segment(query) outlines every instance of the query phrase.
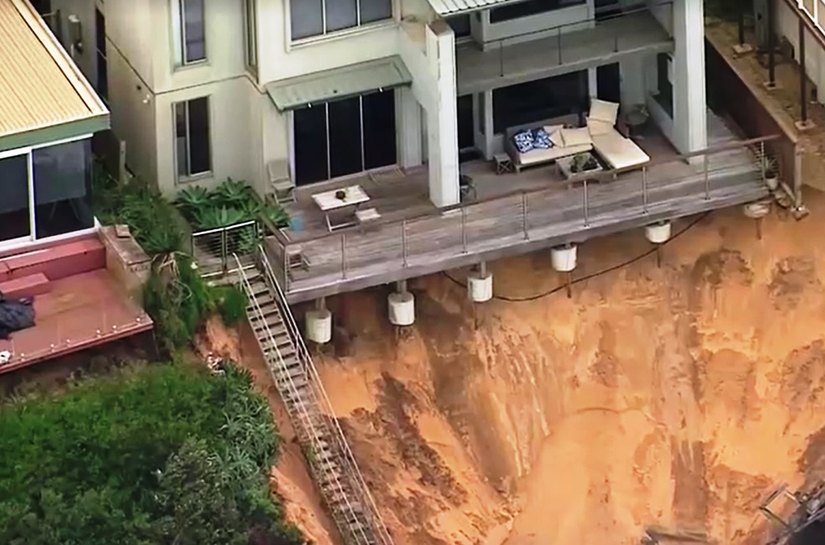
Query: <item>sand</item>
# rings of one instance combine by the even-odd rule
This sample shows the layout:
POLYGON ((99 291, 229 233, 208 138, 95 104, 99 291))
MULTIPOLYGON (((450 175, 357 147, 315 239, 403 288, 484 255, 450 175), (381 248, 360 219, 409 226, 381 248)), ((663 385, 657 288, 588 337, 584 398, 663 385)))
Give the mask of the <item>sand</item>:
MULTIPOLYGON (((817 243, 817 234, 825 231, 825 198, 814 194, 807 199, 813 214, 801 222, 772 216, 764 225, 763 240, 738 209, 712 214, 666 246, 661 269, 652 256, 574 287, 572 299, 562 292, 529 302, 496 301, 472 308, 461 285, 440 274, 411 283, 416 298, 417 325, 399 331, 386 324, 385 290, 379 289, 343 296, 332 301, 338 336, 348 340, 323 350, 316 363, 382 513, 399 544, 567 545, 571 543, 637 544, 645 527, 652 524, 703 531, 719 542, 750 545, 763 542, 771 530, 756 509, 762 495, 779 481, 798 486, 823 476, 825 445, 825 408, 825 291, 825 246, 817 243)), ((527 298, 554 288, 560 280, 552 270, 548 251, 492 264, 498 296, 527 298)), ((594 241, 581 248, 577 277, 623 262, 650 249, 639 231, 594 241)))

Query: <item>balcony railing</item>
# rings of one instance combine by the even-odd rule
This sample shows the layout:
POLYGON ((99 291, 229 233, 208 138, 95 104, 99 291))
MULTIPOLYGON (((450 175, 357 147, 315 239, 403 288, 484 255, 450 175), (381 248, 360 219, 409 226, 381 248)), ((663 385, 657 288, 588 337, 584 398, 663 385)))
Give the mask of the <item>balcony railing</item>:
POLYGON ((332 288, 340 284, 358 285, 357 289, 390 281, 409 272, 411 276, 462 265, 472 256, 496 257, 515 253, 512 248, 532 242, 557 241, 572 235, 585 239, 596 235, 759 199, 765 196, 766 143, 779 137, 774 136, 730 143, 693 153, 651 162, 637 171, 629 173, 609 171, 569 180, 579 186, 567 191, 557 186, 528 191, 518 191, 495 198, 405 219, 380 223, 368 227, 327 234, 294 242, 281 233, 269 238, 267 246, 276 264, 276 271, 290 301, 309 299, 312 293, 345 291, 332 288))

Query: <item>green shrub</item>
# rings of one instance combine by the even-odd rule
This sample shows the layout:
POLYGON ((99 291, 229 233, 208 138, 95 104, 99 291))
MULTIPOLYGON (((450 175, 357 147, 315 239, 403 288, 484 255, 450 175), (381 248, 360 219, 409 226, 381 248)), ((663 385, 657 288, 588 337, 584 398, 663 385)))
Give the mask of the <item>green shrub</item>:
POLYGON ((214 289, 213 296, 216 301, 217 308, 224 323, 230 327, 240 322, 245 318, 248 299, 245 293, 240 289, 234 286, 222 286, 214 289))
POLYGON ((229 178, 210 191, 198 186, 190 187, 179 192, 175 204, 180 212, 194 228, 202 230, 233 225, 241 222, 253 220, 265 221, 277 227, 285 227, 289 221, 286 211, 281 207, 262 202, 254 191, 243 181, 229 178))

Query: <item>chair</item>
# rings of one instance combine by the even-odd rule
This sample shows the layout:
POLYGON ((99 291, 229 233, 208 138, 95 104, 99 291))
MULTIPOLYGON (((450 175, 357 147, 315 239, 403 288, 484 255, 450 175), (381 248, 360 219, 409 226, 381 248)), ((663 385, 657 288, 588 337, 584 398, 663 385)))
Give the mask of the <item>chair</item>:
POLYGON ((268 163, 267 168, 272 195, 277 203, 281 205, 295 201, 294 191, 295 185, 290 175, 288 162, 284 159, 277 159, 268 163))

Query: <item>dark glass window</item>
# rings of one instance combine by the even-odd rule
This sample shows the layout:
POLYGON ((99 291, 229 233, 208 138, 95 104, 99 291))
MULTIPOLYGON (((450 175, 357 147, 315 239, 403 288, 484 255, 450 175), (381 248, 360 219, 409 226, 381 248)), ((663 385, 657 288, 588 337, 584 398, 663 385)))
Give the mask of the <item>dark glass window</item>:
POLYGON ((454 32, 456 38, 470 36, 471 34, 471 30, 470 15, 462 15, 445 19, 454 32))
POLYGON ((491 9, 490 12, 490 21, 494 23, 534 15, 545 12, 572 6, 585 4, 587 0, 527 0, 522 2, 518 2, 513 4, 491 9))
POLYGON ((396 164, 397 158, 394 90, 387 90, 382 92, 369 94, 362 97, 363 103, 364 156, 366 170, 396 164))
POLYGON ((472 95, 466 95, 458 98, 457 103, 458 144, 459 150, 474 147, 473 120, 473 104, 472 95))
POLYGON ((36 237, 41 238, 53 236, 94 227, 91 196, 91 140, 84 140, 34 150, 32 154, 34 189, 36 237))
POLYGON ((211 171, 211 155, 209 109, 208 96, 174 104, 176 131, 176 157, 179 177, 187 177, 211 171))
POLYGON ((659 53, 657 56, 657 82, 658 92, 655 96, 657 101, 672 118, 673 113, 673 89, 669 77, 669 66, 672 61, 670 56, 666 53, 659 53))
POLYGON ((328 111, 330 170, 330 178, 337 177, 363 171, 361 135, 361 103, 360 96, 348 99, 332 102, 327 105, 328 111))
POLYGON ((182 59, 184 64, 196 62, 206 59, 205 34, 204 0, 180 0, 180 16, 182 28, 182 59))
POLYGON ((108 76, 106 50, 105 18, 103 14, 100 10, 95 10, 95 37, 97 53, 97 72, 96 76, 97 82, 97 90, 99 94, 104 100, 108 100, 108 76))
POLYGON ((583 111, 588 101, 587 71, 580 71, 493 90, 493 120, 495 133, 502 133, 510 127, 583 111))
POLYGON ((392 0, 290 0, 291 37, 296 40, 324 34, 373 22, 392 18, 392 0))
POLYGON ((326 105, 316 105, 310 108, 301 109, 294 112, 294 140, 295 172, 296 184, 301 185, 328 179, 326 112, 326 105))
POLYGON ((317 35, 324 33, 323 18, 323 0, 291 0, 290 5, 291 29, 291 35, 293 39, 299 39, 317 35))
POLYGON ((360 0, 360 10, 361 24, 363 24, 392 18, 392 0, 360 0))
POLYGON ((358 15, 357 0, 326 0, 326 30, 329 32, 357 26, 358 22, 357 15, 358 15))
POLYGON ((2 198, 0 198, 0 242, 30 236, 29 199, 28 155, 17 155, 0 160, 0 180, 2 180, 2 198))

